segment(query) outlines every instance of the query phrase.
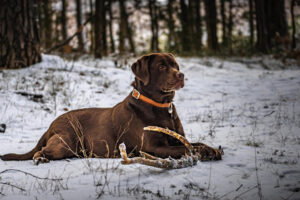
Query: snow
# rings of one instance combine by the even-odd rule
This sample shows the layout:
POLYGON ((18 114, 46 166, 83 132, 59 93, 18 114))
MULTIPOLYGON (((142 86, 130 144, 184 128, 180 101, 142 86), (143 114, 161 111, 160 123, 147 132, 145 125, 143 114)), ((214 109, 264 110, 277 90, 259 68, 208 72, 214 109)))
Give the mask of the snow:
MULTIPOLYGON (((200 162, 195 166, 181 169, 165 170, 139 165, 120 165, 120 159, 67 159, 34 166, 32 161, 0 161, 0 199, 126 199, 248 199, 259 199, 260 191, 263 199, 300 199, 300 92, 300 66, 294 63, 290 66, 267 57, 249 59, 229 58, 225 60, 217 58, 178 58, 181 69, 185 74, 186 86, 177 92, 174 102, 184 127, 188 139, 192 142, 202 142, 217 147, 221 145, 224 149, 225 154, 222 161, 200 162), (63 178, 58 181, 38 179, 18 171, 1 172, 7 169, 18 169, 42 178, 63 178)), ((130 84, 134 77, 130 71, 130 67, 116 68, 110 59, 97 60, 89 58, 80 59, 76 61, 68 61, 56 56, 43 55, 43 62, 25 69, 0 71, 0 122, 7 125, 6 133, 0 133, 0 155, 7 153, 24 153, 32 149, 54 119, 67 110, 89 107, 110 107, 124 99, 132 89, 130 84), (23 92, 43 95, 42 101, 34 101, 15 92, 23 92)))

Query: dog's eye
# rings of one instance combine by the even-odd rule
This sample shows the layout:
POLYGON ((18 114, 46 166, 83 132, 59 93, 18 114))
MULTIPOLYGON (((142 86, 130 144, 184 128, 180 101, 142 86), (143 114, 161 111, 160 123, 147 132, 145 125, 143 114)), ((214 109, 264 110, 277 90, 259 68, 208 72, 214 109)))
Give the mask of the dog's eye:
POLYGON ((161 65, 160 67, 159 65, 159 70, 162 70, 160 71, 165 70, 166 70, 167 67, 163 65, 161 65))

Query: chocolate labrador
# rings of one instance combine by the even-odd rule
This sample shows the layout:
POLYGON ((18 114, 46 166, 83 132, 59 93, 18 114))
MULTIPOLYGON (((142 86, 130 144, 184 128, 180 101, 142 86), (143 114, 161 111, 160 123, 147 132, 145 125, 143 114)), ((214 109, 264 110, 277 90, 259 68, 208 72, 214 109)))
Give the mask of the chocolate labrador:
MULTIPOLYGON (((118 147, 120 143, 124 142, 132 156, 137 156, 140 150, 158 157, 165 158, 170 156, 174 158, 179 158, 187 152, 185 146, 170 136, 156 132, 142 131, 145 126, 157 126, 170 129, 184 136, 184 131, 180 120, 177 114, 176 109, 172 102, 176 91, 184 86, 184 74, 179 71, 179 66, 172 54, 166 53, 153 53, 148 55, 143 56, 132 64, 131 68, 135 76, 135 80, 132 84, 133 90, 123 101, 111 108, 90 108, 71 111, 60 116, 53 122, 34 148, 30 152, 23 154, 8 154, 1 156, 2 160, 24 160, 33 159, 36 163, 73 157, 101 157, 110 158, 119 157, 119 152, 118 147)), ((192 143, 195 148, 201 155, 201 160, 218 160, 222 158, 221 152, 202 143, 192 143)))

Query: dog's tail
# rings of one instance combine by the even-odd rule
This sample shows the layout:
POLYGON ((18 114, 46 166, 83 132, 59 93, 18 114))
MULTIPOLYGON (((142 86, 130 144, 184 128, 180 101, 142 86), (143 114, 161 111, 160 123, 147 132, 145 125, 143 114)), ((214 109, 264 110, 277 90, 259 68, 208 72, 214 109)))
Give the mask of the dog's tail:
POLYGON ((3 155, 0 155, 0 158, 5 161, 16 160, 29 160, 33 158, 34 154, 38 151, 40 151, 43 146, 45 146, 48 139, 48 136, 47 131, 41 138, 37 144, 30 152, 23 154, 17 154, 11 153, 3 155))

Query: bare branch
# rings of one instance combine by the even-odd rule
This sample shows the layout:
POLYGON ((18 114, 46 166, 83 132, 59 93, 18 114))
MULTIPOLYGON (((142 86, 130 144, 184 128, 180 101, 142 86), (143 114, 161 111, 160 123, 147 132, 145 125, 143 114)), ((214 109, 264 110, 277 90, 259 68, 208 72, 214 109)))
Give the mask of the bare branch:
POLYGON ((54 50, 66 45, 74 38, 81 33, 83 29, 93 17, 94 16, 92 16, 88 18, 79 28, 75 33, 64 41, 58 44, 57 44, 46 51, 46 53, 49 53, 53 51, 54 50))

